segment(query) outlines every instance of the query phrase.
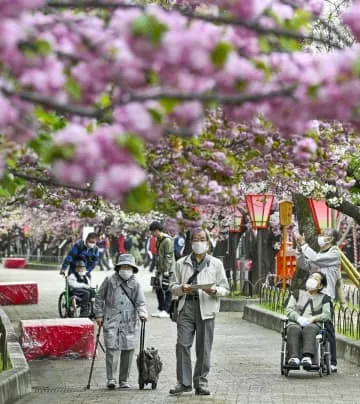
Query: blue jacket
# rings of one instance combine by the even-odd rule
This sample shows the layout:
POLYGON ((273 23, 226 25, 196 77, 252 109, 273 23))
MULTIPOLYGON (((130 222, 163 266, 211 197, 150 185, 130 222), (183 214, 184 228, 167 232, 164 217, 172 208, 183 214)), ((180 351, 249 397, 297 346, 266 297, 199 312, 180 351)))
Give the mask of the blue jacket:
POLYGON ((88 248, 82 240, 78 240, 74 245, 64 260, 62 267, 64 271, 69 267, 68 275, 75 272, 75 265, 76 261, 84 261, 86 266, 87 273, 89 274, 95 267, 98 262, 99 258, 99 250, 97 246, 93 248, 88 248))

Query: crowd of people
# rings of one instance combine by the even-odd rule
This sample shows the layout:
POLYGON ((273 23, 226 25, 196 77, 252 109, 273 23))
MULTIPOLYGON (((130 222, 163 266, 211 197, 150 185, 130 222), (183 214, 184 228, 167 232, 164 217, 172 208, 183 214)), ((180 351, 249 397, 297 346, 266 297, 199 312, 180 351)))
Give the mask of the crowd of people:
MULTIPOLYGON (((181 233, 173 237, 165 232, 162 224, 154 220, 149 227, 149 233, 145 240, 138 238, 135 232, 119 235, 118 248, 115 257, 114 273, 105 279, 95 297, 95 317, 99 327, 103 327, 106 352, 107 387, 112 390, 118 382, 120 388, 129 388, 128 379, 133 355, 138 339, 139 321, 146 321, 148 317, 143 290, 135 275, 144 261, 140 248, 145 248, 148 268, 153 274, 152 284, 157 298, 157 311, 151 316, 162 318, 176 317, 177 327, 176 360, 177 385, 169 391, 171 395, 177 395, 194 390, 197 395, 210 395, 207 377, 210 370, 210 361, 214 332, 214 320, 220 304, 219 297, 229 294, 229 284, 222 261, 212 255, 213 248, 208 232, 199 228, 192 231, 189 238, 190 250, 185 255, 185 238, 181 233), (193 373, 190 350, 195 337, 196 364, 193 373), (120 374, 116 373, 120 359, 120 374)), ((340 265, 340 254, 337 247, 338 233, 332 229, 326 229, 318 239, 319 252, 314 251, 300 234, 296 239, 297 264, 308 272, 307 280, 303 288, 291 292, 286 307, 289 322, 288 337, 289 366, 302 367, 306 370, 311 368, 315 352, 316 334, 324 323, 330 344, 332 373, 337 371, 335 331, 332 320, 334 313, 333 303, 336 295, 344 306, 340 265)), ((95 233, 89 233, 84 241, 80 240, 75 243, 63 262, 61 274, 68 270, 70 285, 84 302, 80 315, 87 316, 86 308, 89 297, 88 281, 95 266, 99 264, 101 270, 109 270, 109 241, 105 235, 100 237, 95 233)))
MULTIPOLYGON (((169 318, 173 297, 179 301, 176 305, 177 329, 176 359, 177 363, 177 385, 169 391, 171 395, 178 395, 195 389, 195 395, 210 395, 207 377, 210 370, 210 361, 214 330, 214 321, 220 305, 219 297, 224 296, 230 291, 222 261, 209 254, 212 250, 209 234, 200 228, 192 231, 190 235, 191 251, 184 256, 185 238, 181 233, 173 237, 166 233, 161 222, 154 221, 149 227, 150 234, 145 241, 141 240, 145 248, 149 268, 157 281, 154 287, 158 305, 157 310, 152 317, 169 318), (190 350, 196 334, 196 361, 194 373, 192 369, 190 350)), ((98 326, 103 328, 106 353, 107 388, 114 389, 118 383, 119 388, 129 388, 128 380, 133 356, 138 339, 140 321, 146 321, 148 316, 144 294, 141 286, 135 275, 143 263, 140 257, 140 241, 134 233, 127 234, 123 233, 118 237, 118 248, 115 258, 114 272, 104 280, 95 296, 94 313, 98 326)), ((69 284, 73 293, 82 300, 80 316, 88 316, 89 286, 92 272, 98 263, 101 270, 107 270, 111 267, 103 262, 108 258, 109 241, 105 235, 100 237, 95 233, 89 233, 84 240, 77 241, 64 259, 60 274, 68 273, 69 284)))

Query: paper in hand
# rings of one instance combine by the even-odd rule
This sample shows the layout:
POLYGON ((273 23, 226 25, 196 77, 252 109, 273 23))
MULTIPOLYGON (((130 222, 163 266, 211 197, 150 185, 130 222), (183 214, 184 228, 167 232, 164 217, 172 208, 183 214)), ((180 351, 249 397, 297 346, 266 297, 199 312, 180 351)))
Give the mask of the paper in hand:
POLYGON ((215 287, 215 284, 213 283, 211 284, 193 284, 191 285, 192 289, 192 290, 207 289, 215 287))

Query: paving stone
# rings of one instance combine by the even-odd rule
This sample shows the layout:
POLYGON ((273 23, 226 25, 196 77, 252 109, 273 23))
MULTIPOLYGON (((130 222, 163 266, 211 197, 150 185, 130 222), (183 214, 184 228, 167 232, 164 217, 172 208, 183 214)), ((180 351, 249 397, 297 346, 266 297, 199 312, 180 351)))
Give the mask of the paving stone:
MULTIPOLYGON (((130 379, 132 387, 129 391, 109 391, 104 387, 106 382, 104 354, 99 350, 95 364, 92 382, 90 390, 86 390, 91 360, 36 360, 30 362, 34 391, 18 401, 17 404, 59 404, 128 403, 133 404, 172 403, 181 404, 185 403, 198 404, 208 403, 221 404, 293 404, 311 402, 317 404, 359 404, 359 368, 340 360, 338 374, 320 377, 317 373, 309 373, 301 371, 291 372, 288 378, 280 375, 280 352, 281 338, 280 334, 245 321, 240 313, 220 313, 216 319, 215 334, 211 370, 209 377, 209 387, 212 393, 210 397, 196 397, 194 392, 178 397, 169 397, 168 390, 176 384, 175 360, 176 326, 167 319, 149 318, 146 337, 146 345, 157 347, 164 364, 157 390, 146 389, 142 391, 138 390, 136 365, 134 361, 130 379)), ((4 307, 15 327, 21 319, 52 318, 57 317, 57 299, 64 287, 64 280, 54 271, 17 270, 13 271, 0 269, 0 281, 34 280, 38 282, 40 297, 38 305, 17 307, 13 306, 4 307)), ((149 312, 155 311, 156 299, 150 288, 150 273, 143 268, 138 275, 145 288, 149 312)), ((96 271, 93 278, 99 285, 106 274, 96 271)))

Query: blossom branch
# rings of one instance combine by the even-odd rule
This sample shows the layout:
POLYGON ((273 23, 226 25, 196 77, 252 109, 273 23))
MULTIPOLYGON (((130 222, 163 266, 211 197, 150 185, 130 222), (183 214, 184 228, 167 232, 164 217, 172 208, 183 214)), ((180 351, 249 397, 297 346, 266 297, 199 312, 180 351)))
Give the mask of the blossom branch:
MULTIPOLYGON (((304 35, 298 32, 293 31, 281 28, 273 28, 265 27, 254 21, 247 21, 233 17, 208 15, 190 11, 191 10, 182 10, 176 9, 178 13, 191 19, 200 20, 217 24, 237 26, 241 26, 248 29, 263 35, 270 35, 283 36, 294 39, 304 41, 312 41, 324 44, 329 45, 329 41, 325 39, 311 35, 304 35)), ((111 1, 83 0, 79 1, 67 0, 60 1, 56 0, 48 0, 47 5, 53 8, 91 8, 114 9, 122 8, 125 9, 134 8, 146 11, 146 5, 139 4, 135 3, 131 4, 125 3, 120 3, 111 1)), ((331 43, 332 46, 338 48, 342 48, 337 44, 331 43)), ((164 9, 165 11, 169 11, 168 9, 164 9)))
POLYGON ((249 102, 257 102, 273 98, 279 96, 286 96, 288 97, 292 95, 296 87, 294 84, 293 86, 284 87, 280 89, 271 91, 264 93, 242 94, 235 94, 229 95, 213 93, 188 93, 190 94, 182 93, 162 92, 146 94, 131 94, 116 102, 116 105, 121 105, 133 102, 138 102, 143 103, 148 101, 165 100, 175 100, 184 102, 191 101, 198 101, 206 103, 209 102, 216 102, 223 105, 240 105, 249 102))
POLYGON ((0 87, 0 92, 9 97, 16 97, 24 101, 50 108, 58 112, 62 113, 75 115, 85 117, 100 119, 103 115, 102 110, 98 109, 89 108, 72 104, 65 104, 57 101, 52 98, 40 95, 32 92, 24 91, 17 91, 2 87, 0 87))
POLYGON ((52 179, 46 179, 33 176, 26 174, 21 173, 15 170, 9 170, 9 174, 10 173, 15 177, 26 180, 26 181, 34 183, 39 183, 47 186, 62 187, 67 189, 71 189, 84 192, 91 192, 93 191, 89 188, 85 188, 68 185, 61 184, 56 181, 52 179))

